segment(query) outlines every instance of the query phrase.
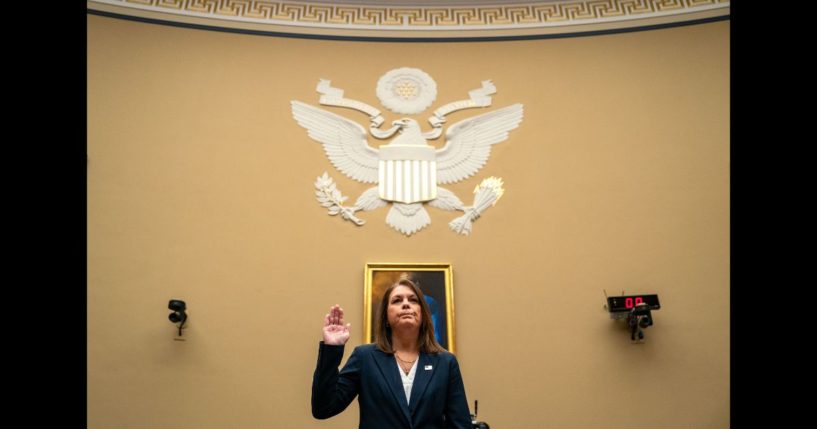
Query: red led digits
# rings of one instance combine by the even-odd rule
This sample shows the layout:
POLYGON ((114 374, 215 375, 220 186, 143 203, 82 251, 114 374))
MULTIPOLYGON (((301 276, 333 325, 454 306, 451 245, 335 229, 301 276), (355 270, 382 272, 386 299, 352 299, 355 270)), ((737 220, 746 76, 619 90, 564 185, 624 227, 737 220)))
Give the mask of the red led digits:
POLYGON ((643 297, 629 297, 625 298, 625 307, 626 309, 630 309, 634 308, 635 305, 643 304, 644 302, 643 297))

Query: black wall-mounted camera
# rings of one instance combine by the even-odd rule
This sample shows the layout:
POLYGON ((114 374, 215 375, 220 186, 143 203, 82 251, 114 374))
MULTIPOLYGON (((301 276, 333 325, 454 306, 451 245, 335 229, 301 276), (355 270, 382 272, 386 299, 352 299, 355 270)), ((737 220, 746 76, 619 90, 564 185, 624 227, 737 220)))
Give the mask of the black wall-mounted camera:
POLYGON ((644 336, 643 329, 653 325, 650 304, 642 303, 635 306, 630 312, 627 317, 627 322, 631 335, 631 340, 636 341, 636 339, 643 340, 644 336))
POLYGON ((168 308, 174 312, 170 313, 168 317, 171 322, 175 323, 179 323, 179 336, 181 336, 183 327, 188 317, 186 313, 186 304, 184 301, 171 299, 168 304, 168 308))

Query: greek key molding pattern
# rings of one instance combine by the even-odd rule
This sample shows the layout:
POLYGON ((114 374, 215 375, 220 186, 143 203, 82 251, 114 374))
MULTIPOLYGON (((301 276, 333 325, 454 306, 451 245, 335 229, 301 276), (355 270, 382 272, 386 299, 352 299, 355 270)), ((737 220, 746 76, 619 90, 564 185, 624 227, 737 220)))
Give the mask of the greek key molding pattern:
POLYGON ((89 3, 100 3, 163 13, 179 14, 194 17, 282 25, 332 28, 410 30, 485 30, 561 26, 620 21, 686 14, 716 9, 729 9, 730 0, 588 0, 471 7, 385 7, 362 5, 342 5, 254 0, 89 0, 89 3))

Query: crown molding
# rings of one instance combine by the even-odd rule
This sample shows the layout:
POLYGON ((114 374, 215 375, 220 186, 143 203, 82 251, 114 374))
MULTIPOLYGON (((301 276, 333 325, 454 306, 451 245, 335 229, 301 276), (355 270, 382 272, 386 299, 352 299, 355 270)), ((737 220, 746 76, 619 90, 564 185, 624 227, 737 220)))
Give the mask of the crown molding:
POLYGON ((109 15, 224 30, 323 36, 393 38, 473 38, 573 34, 635 29, 703 21, 730 17, 730 2, 726 0, 581 0, 549 1, 487 4, 483 1, 470 5, 460 2, 447 6, 420 5, 409 1, 403 6, 335 2, 322 4, 316 2, 245 0, 87 0, 87 9, 109 15))

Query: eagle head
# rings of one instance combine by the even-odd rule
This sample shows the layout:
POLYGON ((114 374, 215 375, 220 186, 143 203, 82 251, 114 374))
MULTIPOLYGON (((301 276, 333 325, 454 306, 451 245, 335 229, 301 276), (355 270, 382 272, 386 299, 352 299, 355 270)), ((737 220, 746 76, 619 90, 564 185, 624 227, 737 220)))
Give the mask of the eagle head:
POLYGON ((401 133, 407 130, 411 131, 415 129, 419 131, 420 129, 419 123, 415 120, 410 118, 403 118, 393 121, 392 125, 401 127, 399 128, 401 133))
POLYGON ((422 135, 421 129, 419 124, 416 120, 409 118, 403 118, 398 120, 393 121, 393 125, 400 127, 399 130, 400 135, 391 143, 406 145, 421 145, 425 146, 427 144, 425 139, 422 135))

